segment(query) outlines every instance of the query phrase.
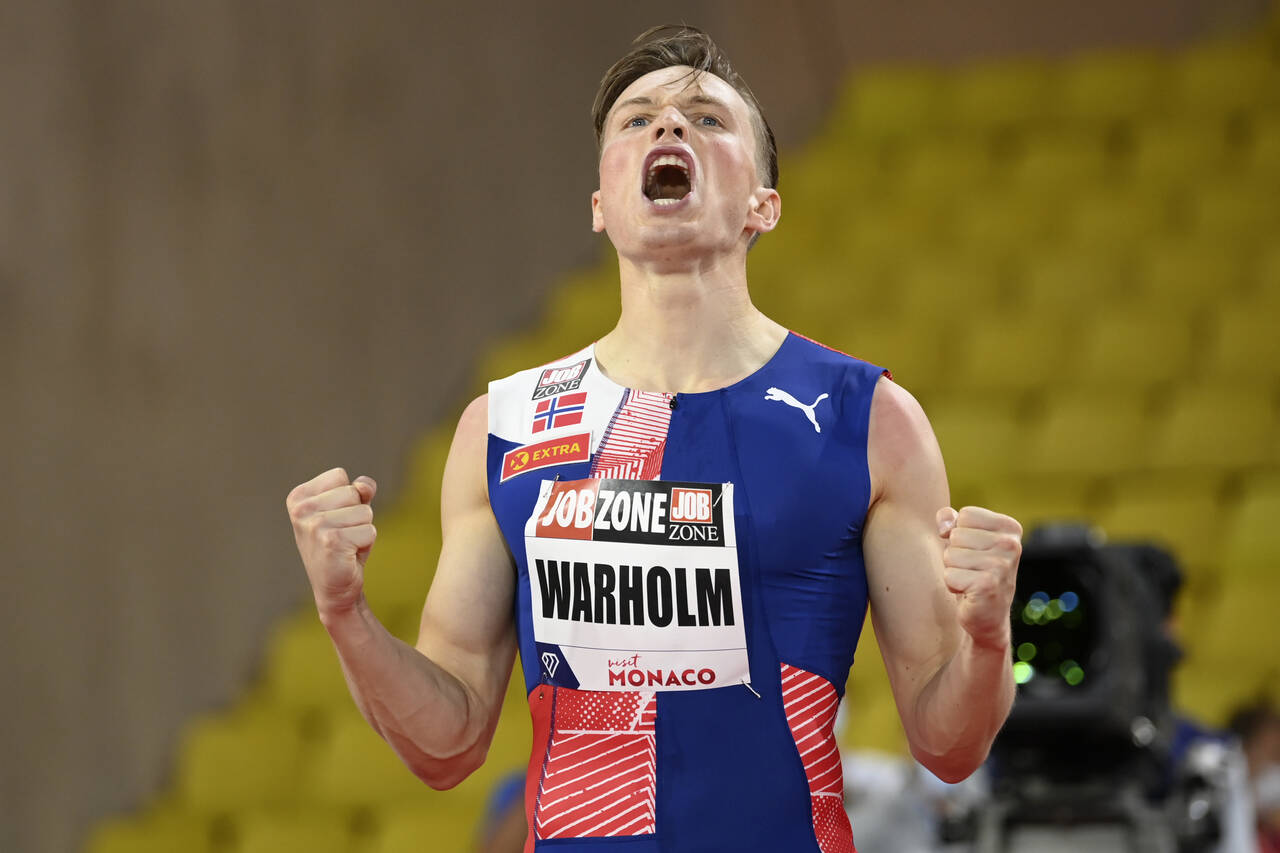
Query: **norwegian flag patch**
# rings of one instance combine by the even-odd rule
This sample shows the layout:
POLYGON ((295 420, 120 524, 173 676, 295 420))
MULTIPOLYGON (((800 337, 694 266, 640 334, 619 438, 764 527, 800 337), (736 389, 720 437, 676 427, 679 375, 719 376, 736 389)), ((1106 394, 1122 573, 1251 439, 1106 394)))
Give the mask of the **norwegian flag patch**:
POLYGON ((586 392, 577 392, 548 397, 538 401, 535 408, 532 427, 533 433, 539 433, 546 430, 579 424, 583 419, 587 394, 586 392))

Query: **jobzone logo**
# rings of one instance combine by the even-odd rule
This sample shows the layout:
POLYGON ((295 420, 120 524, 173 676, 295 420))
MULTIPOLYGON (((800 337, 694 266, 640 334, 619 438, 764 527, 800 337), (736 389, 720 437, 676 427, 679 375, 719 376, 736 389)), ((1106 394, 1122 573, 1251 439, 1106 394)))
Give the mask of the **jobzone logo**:
POLYGON ((537 400, 546 397, 576 390, 581 384, 591 360, 587 359, 580 362, 565 366, 543 369, 537 383, 531 399, 537 400))
POLYGON ((726 544, 722 508, 719 501, 722 485, 603 479, 554 483, 537 521, 533 534, 538 537, 659 544, 679 544, 722 546, 726 544))

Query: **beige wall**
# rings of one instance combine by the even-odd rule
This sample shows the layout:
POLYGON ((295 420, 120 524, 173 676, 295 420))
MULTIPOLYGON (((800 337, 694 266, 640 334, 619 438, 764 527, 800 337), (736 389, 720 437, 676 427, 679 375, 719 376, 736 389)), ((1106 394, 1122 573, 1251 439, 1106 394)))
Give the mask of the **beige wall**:
POLYGON ((0 850, 69 851, 90 819, 132 806, 164 782, 178 725, 193 712, 228 703, 254 671, 268 624, 307 594, 282 505, 290 486, 333 464, 376 475, 392 500, 411 439, 458 409, 478 352, 503 333, 536 320, 541 298, 558 273, 594 259, 604 245, 587 230, 593 154, 587 111, 598 76, 636 31, 653 22, 684 20, 711 29, 753 84, 785 146, 806 136, 849 64, 899 57, 957 58, 1105 43, 1173 42, 1256 13, 1259 2, 1141 0, 1030 4, 1016 0, 807 2, 493 3, 132 2, 97 0, 0 1, 0 442, 0 514, 9 558, 1 576, 4 717, 0 732, 0 850))

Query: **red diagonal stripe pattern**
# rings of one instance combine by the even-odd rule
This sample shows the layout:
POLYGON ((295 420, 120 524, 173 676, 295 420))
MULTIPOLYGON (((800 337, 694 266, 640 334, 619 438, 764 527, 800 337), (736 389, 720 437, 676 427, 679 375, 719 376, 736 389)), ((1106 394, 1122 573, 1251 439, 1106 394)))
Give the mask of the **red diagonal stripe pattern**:
POLYGON ((833 733, 838 701, 834 687, 822 676, 782 663, 782 694, 785 714, 804 768, 810 791, 812 816, 816 840, 822 853, 854 853, 851 827, 843 806, 843 781, 839 750, 833 733))
POLYGON ((660 474, 671 413, 668 396, 662 393, 628 390, 613 417, 593 460, 590 476, 603 479, 656 479, 660 474))
MULTIPOLYGON (((537 790, 533 827, 537 838, 571 838, 651 834, 656 831, 655 800, 656 760, 655 738, 656 698, 654 692, 616 692, 582 691, 557 688, 552 730, 537 790)), ((671 411, 664 393, 626 391, 593 459, 591 476, 603 479, 655 479, 660 473, 671 411)))
POLYGON ((656 758, 654 736, 656 697, 652 692, 613 693, 556 689, 555 723, 536 799, 535 826, 538 838, 571 838, 649 834, 655 831, 654 799, 656 758))

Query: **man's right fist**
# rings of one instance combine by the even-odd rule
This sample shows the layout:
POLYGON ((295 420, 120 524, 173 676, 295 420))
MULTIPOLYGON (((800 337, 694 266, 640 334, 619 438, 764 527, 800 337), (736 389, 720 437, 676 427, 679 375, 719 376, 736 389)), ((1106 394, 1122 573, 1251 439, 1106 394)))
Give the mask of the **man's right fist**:
POLYGON ((363 567, 376 537, 371 504, 377 488, 373 478, 362 475, 351 482, 343 468, 334 468, 294 488, 285 501, 294 530, 295 540, 313 590, 317 606, 321 613, 345 610, 357 602, 363 590, 363 567))

